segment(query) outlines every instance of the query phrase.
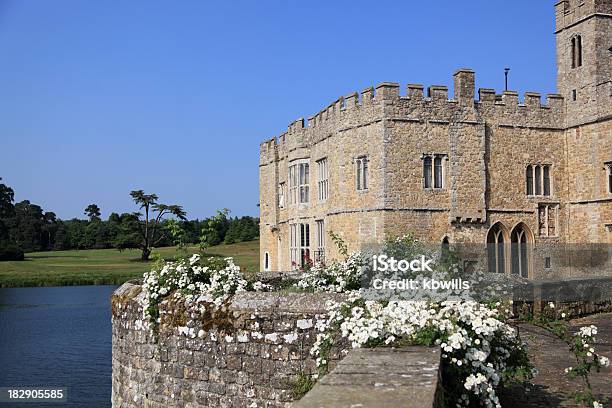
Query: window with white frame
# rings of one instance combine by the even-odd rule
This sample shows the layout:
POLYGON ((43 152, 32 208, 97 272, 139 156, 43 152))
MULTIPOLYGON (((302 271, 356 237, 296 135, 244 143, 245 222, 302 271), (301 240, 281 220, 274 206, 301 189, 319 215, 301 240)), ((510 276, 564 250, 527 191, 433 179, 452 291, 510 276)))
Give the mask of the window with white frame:
POLYGON ((368 170, 368 156, 361 156, 356 159, 356 189, 359 191, 367 190, 368 188, 369 177, 368 170))
POLYGON ((535 165, 528 165, 525 172, 526 182, 526 196, 552 196, 551 173, 550 175, 551 166, 546 164, 542 165, 539 164, 535 165))
POLYGON ((318 178, 317 182, 318 194, 318 200, 322 202, 327 200, 329 193, 329 174, 328 159, 324 158, 317 161, 317 174, 318 178))
POLYGON ((553 237, 558 235, 557 231, 558 217, 557 219, 558 209, 558 204, 540 204, 538 207, 538 219, 539 235, 542 236, 553 236, 553 237))
POLYGON ((423 188, 428 189, 442 189, 444 186, 444 176, 443 161, 444 155, 438 154, 427 154, 422 156, 423 164, 423 188))
POLYGON ((310 244, 310 227, 308 223, 290 224, 290 259, 292 268, 297 269, 311 263, 310 244))
POLYGON ((309 203, 309 163, 305 162, 294 164, 289 167, 289 194, 290 204, 303 203, 309 203))
POLYGON ((293 165, 289 167, 288 181, 289 185, 289 204, 297 204, 298 185, 297 170, 297 165, 293 165))
POLYGON ((324 220, 316 220, 316 240, 317 248, 315 254, 314 261, 322 263, 325 261, 325 227, 324 220))
POLYGON ((310 244, 310 225, 306 223, 302 223, 300 226, 300 256, 301 266, 303 267, 310 263, 311 263, 310 244))
POLYGON ((298 260, 299 262, 298 238, 298 234, 299 224, 290 224, 289 228, 290 228, 289 234, 290 236, 290 260, 292 269, 297 269, 299 266, 298 260))
POLYGON ((281 182, 278 186, 277 196, 278 200, 278 207, 280 208, 284 208, 285 204, 285 182, 281 182))

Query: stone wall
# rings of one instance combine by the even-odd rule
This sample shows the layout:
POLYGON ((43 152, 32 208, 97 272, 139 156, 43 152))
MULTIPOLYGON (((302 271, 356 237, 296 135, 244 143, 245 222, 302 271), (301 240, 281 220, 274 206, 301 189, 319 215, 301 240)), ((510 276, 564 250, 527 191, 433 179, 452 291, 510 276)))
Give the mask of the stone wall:
MULTIPOLYGON (((308 352, 315 339, 314 326, 317 314, 324 313, 326 301, 339 298, 333 295, 317 294, 244 293, 236 295, 225 312, 205 317, 191 326, 194 336, 179 334, 178 329, 188 319, 180 305, 165 302, 160 310, 171 312, 163 316, 157 340, 142 325, 142 310, 137 301, 141 296, 140 285, 126 283, 115 292, 112 299, 113 338, 112 343, 112 402, 114 407, 164 407, 173 406, 196 407, 289 407, 294 398, 292 393, 294 381, 300 373, 315 373, 315 362, 308 352)), ((332 367, 342 354, 335 349, 331 353, 332 367)))
MULTIPOLYGON (((271 254, 271 270, 286 271, 294 268, 289 257, 289 224, 304 223, 310 225, 310 249, 316 250, 315 222, 323 219, 326 232, 333 231, 345 240, 352 251, 388 238, 410 233, 427 243, 439 243, 445 238, 456 244, 483 244, 483 256, 489 230, 497 223, 503 226, 509 243, 513 231, 524 230, 531 246, 529 278, 537 280, 603 274, 601 270, 580 268, 590 251, 584 251, 569 263, 560 249, 576 244, 612 244, 612 194, 609 187, 607 166, 612 166, 612 62, 605 39, 612 33, 612 0, 563 0, 556 4, 558 84, 561 95, 526 92, 521 98, 517 92, 480 88, 476 96, 474 71, 459 69, 453 77, 454 93, 450 97, 446 86, 431 85, 425 93, 422 85, 408 84, 404 93, 398 83, 387 83, 339 98, 306 122, 301 119, 292 123, 285 134, 262 143, 260 157, 261 255, 271 254), (286 189, 289 166, 298 160, 310 164, 310 201, 305 204, 290 204, 286 198, 283 208, 277 207, 277 186, 283 183, 286 189), (549 165, 551 191, 549 195, 527 195, 525 170, 534 165, 549 165), (442 156, 442 189, 425 188, 423 173, 424 156, 442 156), (329 199, 318 202, 316 161, 324 157, 329 160, 329 199), (364 191, 357 191, 355 158, 365 154, 370 160, 369 187, 364 191), (572 68, 568 45, 574 35, 581 35, 583 43, 583 66, 572 68), (570 96, 575 88, 579 92, 576 101, 570 96)), ((328 238, 325 247, 326 259, 337 258, 338 252, 328 238)), ((607 264, 612 265, 612 249, 607 264)))
POLYGON ((440 355, 439 348, 415 347, 408 347, 397 349, 384 348, 374 349, 352 349, 347 356, 309 392, 295 404, 293 408, 344 408, 349 407, 372 408, 384 407, 391 408, 438 408, 444 406, 442 402, 442 393, 438 386, 440 378, 440 355))
POLYGON ((568 152, 569 168, 568 181, 571 194, 569 201, 570 213, 570 229, 572 242, 599 242, 612 244, 612 232, 606 228, 607 223, 612 225, 612 194, 609 189, 607 163, 612 163, 612 119, 604 122, 581 126, 567 131, 568 137, 568 152))
MULTIPOLYGON (((261 255, 269 253, 272 270, 291 270, 292 266, 289 259, 289 225, 293 223, 309 223, 311 248, 315 248, 315 220, 324 220, 326 232, 335 231, 346 241, 350 250, 357 250, 366 245, 409 232, 428 242, 439 242, 446 236, 453 242, 485 242, 487 228, 503 218, 511 227, 521 221, 537 232, 537 207, 542 198, 526 197, 523 179, 527 164, 554 163, 552 174, 553 195, 544 201, 558 203, 566 189, 565 182, 566 161, 563 124, 563 100, 557 95, 549 95, 544 105, 539 94, 527 92, 524 105, 519 103, 518 94, 509 92, 496 96, 494 90, 480 89, 478 100, 474 100, 474 72, 462 68, 455 75, 455 96, 450 100, 446 86, 430 86, 425 97, 421 85, 408 84, 405 97, 401 95, 398 83, 383 83, 377 86, 375 96, 371 96, 371 88, 365 90, 358 99, 356 93, 340 99, 305 123, 301 119, 290 125, 287 132, 262 144, 260 157, 261 255), (289 166, 297 161, 308 162, 310 167, 310 201, 306 204, 289 203, 287 178, 289 166), (425 154, 443 155, 443 189, 423 189, 423 159, 425 154), (330 170, 328 200, 318 201, 316 162, 320 158, 327 158, 330 170), (357 191, 355 158, 365 154, 369 160, 369 181, 367 191, 357 191), (278 185, 284 185, 285 206, 277 206, 278 185), (510 162, 509 156, 520 158, 510 162)), ((327 258, 334 258, 338 253, 328 240, 326 247, 327 258)))
MULTIPOLYGON (((226 309, 214 314, 207 313, 187 316, 184 306, 176 302, 162 302, 159 330, 156 336, 143 327, 141 301, 143 296, 139 282, 128 282, 116 290, 111 298, 112 316, 112 407, 174 407, 289 408, 297 398, 294 388, 299 375, 316 373, 316 362, 309 353, 316 336, 314 325, 318 316, 326 312, 326 301, 342 301, 342 295, 263 292, 250 292, 237 294, 226 309)), ((366 407, 384 406, 421 407, 436 405, 439 376, 439 348, 418 347, 351 350, 349 343, 340 343, 330 351, 330 372, 298 403, 297 407, 341 407, 359 403, 366 407), (420 402, 420 405, 410 405, 407 401, 420 402)), ((565 311, 570 317, 611 310, 612 278, 603 279, 537 283, 516 289, 514 306, 516 311, 538 314, 552 301, 557 312, 565 311)), ((285 278, 285 274, 270 274, 261 277, 271 283, 285 278)))
POLYGON ((612 98, 610 97, 612 89, 612 60, 609 49, 610 45, 609 38, 612 31, 612 0, 563 0, 556 3, 557 69, 557 81, 559 92, 567 99, 567 107, 566 124, 571 127, 583 124, 587 124, 612 115, 612 98), (572 56, 579 50, 572 51, 572 40, 580 37, 582 55, 580 64, 572 64, 572 56), (574 101, 573 94, 574 90, 577 96, 574 101))

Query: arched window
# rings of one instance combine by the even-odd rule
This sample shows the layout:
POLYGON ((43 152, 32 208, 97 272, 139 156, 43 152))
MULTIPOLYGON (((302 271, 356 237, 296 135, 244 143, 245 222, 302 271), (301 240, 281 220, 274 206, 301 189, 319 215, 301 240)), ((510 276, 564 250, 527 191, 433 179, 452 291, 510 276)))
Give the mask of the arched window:
POLYGON ((444 236, 444 237, 441 242, 441 246, 440 251, 441 260, 443 261, 451 259, 451 255, 450 240, 448 236, 444 236))
POLYGON ((572 68, 576 68, 582 66, 582 41, 580 35, 577 35, 571 38, 571 64, 572 68))
POLYGON ((449 252, 450 248, 450 241, 448 237, 449 236, 445 236, 442 241, 441 245, 442 253, 443 255, 449 252))
POLYGON ((533 241, 531 233, 527 226, 520 222, 512 231, 511 238, 512 273, 521 277, 528 278, 530 273, 530 268, 531 248, 533 241))
POLYGON ((507 233, 505 227, 499 222, 491 227, 487 236, 487 243, 488 265, 489 272, 494 273, 505 273, 506 269, 506 235, 507 233))
POLYGON ((265 252, 264 257, 264 269, 265 271, 269 271, 270 269, 270 260, 269 253, 267 252, 265 252))

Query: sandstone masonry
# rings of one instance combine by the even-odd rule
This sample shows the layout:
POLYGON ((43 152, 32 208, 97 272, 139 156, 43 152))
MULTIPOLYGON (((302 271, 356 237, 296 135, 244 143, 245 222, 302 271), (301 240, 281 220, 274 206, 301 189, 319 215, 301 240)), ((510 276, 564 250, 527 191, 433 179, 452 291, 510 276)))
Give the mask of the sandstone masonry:
MULTIPOLYGON (((317 315, 326 312, 325 303, 330 300, 340 301, 339 295, 319 294, 241 293, 235 295, 227 311, 214 316, 206 316, 193 328, 198 335, 193 338, 177 333, 182 321, 187 319, 180 305, 173 301, 161 303, 161 311, 167 311, 167 322, 163 318, 157 338, 142 327, 141 285, 128 282, 119 288, 112 296, 113 335, 112 352, 112 407, 180 407, 287 408, 294 399, 292 391, 298 374, 313 374, 317 371, 314 359, 309 353, 316 336, 315 323, 317 315)), ((338 347, 331 351, 331 367, 343 356, 338 347)))
POLYGON ((353 251, 407 232, 426 242, 454 245, 472 244, 474 261, 484 261, 490 271, 518 274, 531 279, 553 279, 610 272, 612 233, 612 0, 564 0, 556 4, 558 87, 561 94, 548 94, 543 102, 540 93, 526 92, 522 104, 517 93, 509 90, 498 95, 493 89, 475 89, 475 72, 463 68, 454 73, 454 94, 449 98, 447 86, 429 86, 426 93, 422 85, 408 84, 402 93, 398 83, 386 83, 341 97, 311 118, 295 120, 281 136, 261 143, 260 154, 261 270, 282 271, 293 270, 309 260, 322 260, 339 256, 328 235, 331 230, 341 236, 353 251))

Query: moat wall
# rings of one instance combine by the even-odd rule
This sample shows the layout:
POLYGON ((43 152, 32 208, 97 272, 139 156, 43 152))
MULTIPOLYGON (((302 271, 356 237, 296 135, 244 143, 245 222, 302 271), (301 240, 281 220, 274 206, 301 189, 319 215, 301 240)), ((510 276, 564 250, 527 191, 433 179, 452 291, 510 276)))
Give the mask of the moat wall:
MULTIPOLYGON (((309 352, 316 338, 315 322, 325 311, 328 300, 341 300, 343 295, 266 292, 248 292, 235 295, 225 311, 219 313, 188 316, 182 304, 175 302, 161 302, 162 317, 157 338, 143 327, 141 301, 142 296, 140 283, 126 282, 112 295, 112 407, 290 407, 296 398, 293 393, 298 374, 316 374, 316 362, 309 352)), ((557 313, 566 312, 569 317, 612 311, 612 278, 582 280, 554 281, 526 285, 515 293, 515 311, 530 312, 538 316, 549 302, 554 302, 557 313)), ((349 344, 338 344, 330 353, 330 370, 334 369, 349 348, 349 344)), ((404 382, 394 383, 400 394, 424 391, 404 382)), ((364 363, 375 372, 378 352, 387 353, 394 351, 388 349, 369 353, 374 357, 364 363)), ((423 397, 430 400, 435 396, 436 384, 432 383, 423 397)), ((351 377, 349 383, 362 381, 351 377)), ((322 386, 335 383, 329 379, 322 386)), ((312 395, 304 401, 314 401, 312 395)), ((348 371, 340 369, 344 376, 348 371)))
MULTIPOLYGON (((308 353, 316 337, 314 326, 317 314, 324 313, 327 300, 338 299, 337 295, 317 294, 243 293, 235 296, 225 313, 190 325, 196 338, 179 333, 178 327, 184 327, 187 316, 181 316, 180 305, 162 304, 162 311, 173 310, 173 314, 162 320, 157 340, 142 325, 142 309, 138 302, 141 292, 140 286, 129 282, 119 288, 112 297, 113 320, 112 361, 112 407, 166 407, 170 406, 191 407, 288 407, 294 399, 292 389, 299 373, 316 373, 315 359, 308 353)), ((335 348, 331 354, 333 367, 342 354, 335 348)))

